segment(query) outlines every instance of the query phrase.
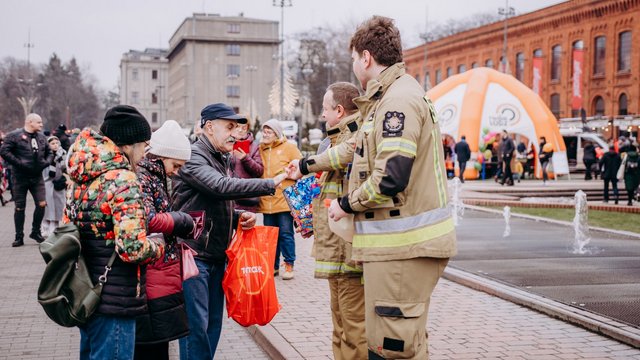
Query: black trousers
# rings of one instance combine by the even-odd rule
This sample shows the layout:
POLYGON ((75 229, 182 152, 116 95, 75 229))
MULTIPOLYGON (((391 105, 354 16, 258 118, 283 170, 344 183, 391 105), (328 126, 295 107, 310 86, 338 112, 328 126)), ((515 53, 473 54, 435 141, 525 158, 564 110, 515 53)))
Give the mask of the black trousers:
POLYGON ((466 165, 467 161, 458 161, 459 167, 459 178, 461 182, 464 182, 464 174, 466 167, 466 165))
POLYGON ((506 183, 511 184, 513 183, 513 176, 511 168, 511 164, 512 156, 503 156, 503 172, 502 183, 506 183))
POLYGON ((20 176, 14 173, 12 177, 12 194, 15 205, 14 216, 14 224, 17 237, 21 237, 24 231, 25 211, 27 194, 31 193, 36 206, 33 215, 32 232, 39 233, 45 210, 44 206, 38 204, 46 201, 46 194, 43 176, 33 177, 26 177, 20 176))
POLYGON ((619 193, 617 184, 618 180, 616 179, 604 179, 604 201, 608 201, 609 199, 609 183, 612 183, 611 184, 615 198, 616 202, 617 201, 619 197, 619 193))

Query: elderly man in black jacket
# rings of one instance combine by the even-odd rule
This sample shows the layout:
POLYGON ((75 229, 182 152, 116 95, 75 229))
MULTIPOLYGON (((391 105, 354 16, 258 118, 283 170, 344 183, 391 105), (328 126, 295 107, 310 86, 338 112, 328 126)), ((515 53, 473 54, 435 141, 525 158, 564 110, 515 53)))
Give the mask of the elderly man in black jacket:
POLYGON ((284 172, 273 179, 243 179, 230 177, 231 154, 235 140, 232 134, 238 123, 243 124, 247 123, 247 119, 237 114, 227 105, 220 103, 207 106, 201 112, 201 126, 203 132, 192 145, 191 159, 182 167, 174 181, 174 209, 184 211, 205 210, 206 214, 205 228, 199 239, 184 241, 198 253, 195 259, 200 274, 184 282, 184 294, 190 330, 190 335, 180 339, 181 359, 213 359, 221 331, 224 299, 222 283, 226 259, 225 251, 232 237, 233 231, 239 222, 243 228, 250 229, 255 225, 256 217, 255 213, 236 211, 232 200, 236 199, 269 195, 274 195, 276 187, 287 177, 284 172))
POLYGON ((14 221, 16 234, 12 247, 24 246, 24 228, 27 192, 31 193, 36 203, 34 212, 30 237, 39 243, 44 241, 40 228, 45 213, 46 203, 46 196, 42 170, 49 166, 54 154, 51 152, 45 135, 40 132, 43 127, 43 120, 38 114, 32 113, 26 116, 24 128, 15 130, 7 135, 0 149, 0 155, 11 165, 12 171, 11 181, 13 198, 15 202, 14 221))

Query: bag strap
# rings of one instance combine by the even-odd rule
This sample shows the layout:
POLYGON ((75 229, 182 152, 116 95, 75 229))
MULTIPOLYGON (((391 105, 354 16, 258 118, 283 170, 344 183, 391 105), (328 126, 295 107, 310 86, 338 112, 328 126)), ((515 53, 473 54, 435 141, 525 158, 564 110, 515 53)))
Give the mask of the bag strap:
POLYGON ((104 285, 107 281, 108 280, 107 276, 110 270, 111 270, 117 254, 116 250, 114 248, 114 251, 109 260, 107 265, 105 267, 105 272, 99 277, 99 281, 100 285, 104 285))

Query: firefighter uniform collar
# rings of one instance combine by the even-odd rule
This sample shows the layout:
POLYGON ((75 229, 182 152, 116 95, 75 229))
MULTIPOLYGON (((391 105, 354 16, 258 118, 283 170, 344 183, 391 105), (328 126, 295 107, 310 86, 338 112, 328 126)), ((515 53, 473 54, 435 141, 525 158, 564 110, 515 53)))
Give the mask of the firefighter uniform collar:
POLYGON ((371 104, 379 100, 393 82, 406 73, 404 62, 399 62, 383 70, 377 78, 369 81, 368 80, 366 93, 362 96, 358 97, 353 100, 363 114, 369 111, 362 111, 364 109, 368 109, 369 105, 367 103, 371 104))

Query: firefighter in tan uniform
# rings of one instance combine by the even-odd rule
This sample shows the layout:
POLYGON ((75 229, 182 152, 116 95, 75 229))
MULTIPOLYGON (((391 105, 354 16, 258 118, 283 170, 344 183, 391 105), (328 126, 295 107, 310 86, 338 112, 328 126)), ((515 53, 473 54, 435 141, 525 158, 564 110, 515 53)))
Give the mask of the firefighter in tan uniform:
POLYGON ((440 133, 434 108, 421 87, 411 76, 405 73, 399 32, 391 19, 375 16, 361 25, 351 39, 353 69, 366 94, 354 100, 364 121, 354 140, 355 147, 349 176, 348 195, 330 203, 329 217, 337 221, 348 213, 354 213, 355 234, 353 240, 353 259, 363 262, 364 276, 366 332, 370 359, 428 359, 428 349, 426 327, 430 297, 450 257, 456 254, 456 243, 454 227, 447 205, 446 180, 440 133))
MULTIPOLYGON (((323 116, 327 125, 327 138, 330 142, 329 149, 321 154, 300 160, 306 173, 322 171, 320 181, 322 188, 320 196, 314 200, 313 206, 314 244, 315 270, 314 274, 316 278, 325 278, 329 280, 332 318, 333 326, 332 343, 334 358, 338 360, 366 359, 368 353, 365 332, 364 289, 362 282, 362 266, 351 260, 351 244, 332 232, 328 224, 328 211, 324 204, 326 199, 332 200, 346 194, 347 182, 346 178, 347 164, 352 160, 352 151, 344 155, 341 160, 334 156, 335 150, 341 148, 341 144, 352 138, 360 126, 361 120, 353 99, 359 96, 358 90, 352 83, 338 82, 329 86, 323 100, 323 116)), ((298 170, 298 160, 293 160, 294 167, 298 170)))

